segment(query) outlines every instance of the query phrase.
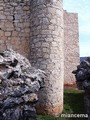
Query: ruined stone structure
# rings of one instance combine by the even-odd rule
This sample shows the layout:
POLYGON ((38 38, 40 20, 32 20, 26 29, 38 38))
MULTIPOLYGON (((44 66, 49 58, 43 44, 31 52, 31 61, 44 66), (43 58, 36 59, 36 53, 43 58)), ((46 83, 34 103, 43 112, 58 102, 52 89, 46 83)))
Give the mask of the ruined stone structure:
POLYGON ((28 58, 30 51, 29 53, 29 48, 30 32, 30 26, 29 28, 30 24, 30 0, 23 0, 25 1, 21 0, 0 0, 0 51, 1 51, 5 50, 7 46, 10 46, 15 50, 24 55, 28 58))
POLYGON ((78 28, 79 30, 78 25, 78 14, 76 13, 70 13, 66 11, 64 11, 64 84, 66 87, 71 86, 75 87, 76 86, 76 82, 74 81, 76 81, 74 75, 72 73, 73 70, 77 68, 76 67, 79 63, 80 62, 79 51, 79 32, 78 28))
POLYGON ((39 103, 39 112, 43 112, 41 111, 47 112, 47 113, 56 115, 60 112, 62 112, 63 106, 63 84, 64 76, 63 78, 64 72, 63 74, 64 68, 64 62, 63 57, 64 59, 63 52, 63 13, 62 0, 47 0, 43 1, 39 0, 33 0, 35 1, 31 1, 31 17, 30 22, 31 20, 30 29, 31 36, 30 43, 31 52, 30 57, 31 63, 32 65, 45 71, 48 75, 47 79, 45 82, 45 87, 41 92, 40 96, 42 96, 39 103))
MULTIPOLYGON (((70 26, 66 25, 67 24, 67 19, 69 18, 68 22, 73 17, 70 17, 65 13, 64 14, 65 19, 64 17, 63 19, 63 0, 0 0, 0 51, 6 50, 5 49, 9 46, 13 48, 13 49, 28 58, 34 67, 39 68, 43 70, 47 73, 47 78, 45 82, 45 87, 41 92, 39 96, 40 96, 39 103, 36 108, 40 108, 38 112, 49 113, 47 114, 57 115, 62 112, 63 108, 63 92, 64 72, 64 67, 66 71, 71 69, 67 67, 69 67, 72 60, 73 60, 73 66, 75 63, 75 67, 78 60, 78 49, 78 45, 72 48, 74 42, 78 44, 77 39, 78 33, 77 29, 76 30, 75 37, 73 38, 74 34, 72 30, 69 34, 73 33, 72 37, 69 38, 64 40, 63 35, 65 36, 66 34, 70 35, 66 33, 69 27, 72 27, 72 25, 76 25, 76 29, 78 27, 77 24, 75 24, 70 24, 70 26), (69 48, 64 50, 64 45, 69 47, 69 43, 71 44, 70 49, 69 48), (70 59, 64 66, 64 57, 65 59, 65 60, 70 59), (68 55, 71 57, 66 57, 68 55), (73 58, 75 57, 75 62, 73 58), (64 51, 65 53, 65 57, 64 56, 64 51), (68 50, 69 52, 65 51, 68 50), (72 49, 71 53, 70 52, 72 49), (77 56, 76 58, 75 55, 77 56)), ((77 21, 77 18, 74 14, 75 18, 76 23, 77 21)), ((71 78, 67 77, 69 79, 70 78, 70 82, 72 82, 71 78)), ((71 77, 73 77, 71 75, 67 75, 71 77)), ((74 21, 74 17, 73 18, 74 21)))

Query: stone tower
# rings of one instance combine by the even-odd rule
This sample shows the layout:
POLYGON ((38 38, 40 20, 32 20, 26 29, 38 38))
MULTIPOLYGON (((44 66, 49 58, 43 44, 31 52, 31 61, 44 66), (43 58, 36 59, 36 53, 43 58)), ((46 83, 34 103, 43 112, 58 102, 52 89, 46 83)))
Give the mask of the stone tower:
POLYGON ((39 103, 37 106, 39 114, 40 113, 44 113, 53 115, 57 115, 62 112, 63 108, 63 89, 64 71, 64 65, 63 46, 63 1, 61 0, 31 0, 30 5, 31 10, 30 21, 30 59, 31 63, 34 67, 39 68, 43 70, 47 73, 47 77, 45 81, 45 86, 42 90, 40 94, 39 93, 40 97, 39 103))
POLYGON ((65 78, 65 83, 70 83, 74 81, 75 84, 75 80, 73 75, 73 78, 71 72, 75 67, 79 61, 79 56, 78 35, 78 18, 77 14, 69 14, 68 12, 64 11, 64 17, 63 14, 63 0, 0 0, 0 52, 6 49, 7 46, 11 46, 13 49, 26 57, 30 59, 30 61, 34 67, 39 68, 43 70, 47 73, 47 76, 45 82, 45 86, 42 90, 39 95, 40 100, 38 106, 37 104, 38 112, 40 113, 44 113, 53 115, 57 115, 62 112, 63 106, 63 88, 64 76, 65 78), (63 32, 64 34, 64 40, 63 37, 63 32), (65 69, 65 73, 64 75, 64 71, 65 69), (64 23, 64 28, 63 26, 64 23))
POLYGON ((76 81, 75 77, 72 73, 73 70, 76 69, 76 66, 79 65, 80 60, 79 51, 79 34, 78 19, 78 14, 76 13, 70 13, 65 10, 64 11, 64 72, 65 70, 64 75, 64 83, 65 87, 76 87, 76 81))

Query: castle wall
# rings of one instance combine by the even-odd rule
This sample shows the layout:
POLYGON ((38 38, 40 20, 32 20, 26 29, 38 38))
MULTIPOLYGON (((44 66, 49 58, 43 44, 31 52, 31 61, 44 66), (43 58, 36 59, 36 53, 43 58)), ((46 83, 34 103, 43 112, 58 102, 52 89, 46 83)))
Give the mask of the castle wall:
POLYGON ((40 113, 45 113, 47 114, 56 115, 63 111, 63 82, 64 68, 63 64, 64 62, 63 57, 64 59, 63 52, 63 1, 61 0, 32 0, 30 8, 31 8, 30 31, 30 46, 31 50, 30 59, 32 65, 43 70, 47 73, 47 77, 45 81, 45 86, 41 91, 39 95, 40 97, 39 101, 39 105, 37 105, 38 111, 40 113))
POLYGON ((80 56, 79 55, 79 37, 78 22, 78 14, 76 13, 69 13, 66 11, 64 11, 64 72, 65 70, 64 75, 64 82, 65 86, 70 86, 75 85, 75 77, 72 73, 72 71, 76 69, 76 67, 79 63, 80 56))
POLYGON ((45 83, 45 88, 43 88, 39 95, 40 99, 39 103, 37 107, 40 113, 46 113, 56 115, 63 111, 63 83, 64 82, 65 85, 75 84, 75 78, 73 74, 72 75, 72 70, 76 69, 76 66, 79 62, 79 47, 78 43, 79 39, 78 30, 78 18, 77 14, 69 13, 65 11, 64 12, 64 22, 63 19, 63 0, 0 0, 0 51, 4 51, 7 47, 11 47, 16 51, 28 58, 29 58, 31 63, 33 67, 39 68, 43 70, 47 73, 47 77, 45 83), (64 40, 63 37, 63 22, 64 24, 64 40), (65 83, 63 80, 65 76, 65 83), (64 71, 65 69, 65 73, 64 75, 64 71))
POLYGON ((2 51, 6 49, 6 47, 11 47, 15 50, 22 54, 28 58, 29 54, 29 44, 30 28, 30 1, 28 0, 0 0, 0 51, 2 51))

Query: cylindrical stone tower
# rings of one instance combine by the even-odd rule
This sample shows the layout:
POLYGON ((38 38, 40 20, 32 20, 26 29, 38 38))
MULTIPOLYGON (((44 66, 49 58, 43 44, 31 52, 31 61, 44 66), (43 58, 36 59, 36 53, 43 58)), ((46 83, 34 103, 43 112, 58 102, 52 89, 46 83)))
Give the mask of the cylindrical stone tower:
POLYGON ((47 75, 47 77, 45 81, 45 86, 41 91, 39 95, 39 104, 37 105, 37 109, 39 113, 51 114, 52 115, 57 115, 62 112, 63 108, 63 83, 64 77, 63 79, 64 73, 64 67, 63 63, 64 63, 63 57, 64 59, 63 52, 63 1, 61 0, 31 0, 30 2, 31 6, 30 7, 31 11, 30 26, 30 50, 31 48, 30 60, 33 67, 39 68, 45 71, 47 75))

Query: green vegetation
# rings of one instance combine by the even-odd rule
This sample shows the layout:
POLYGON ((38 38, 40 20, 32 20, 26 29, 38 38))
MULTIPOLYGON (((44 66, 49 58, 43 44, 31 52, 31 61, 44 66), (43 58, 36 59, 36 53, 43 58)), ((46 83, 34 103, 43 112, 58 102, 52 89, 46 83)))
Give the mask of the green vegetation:
MULTIPOLYGON (((64 107, 63 114, 84 114, 85 113, 84 110, 84 102, 83 95, 84 97, 84 92, 80 90, 68 89, 67 88, 64 92, 64 107)), ((50 116, 46 116, 38 115, 38 120, 87 120, 84 118, 65 118, 57 117, 57 118, 50 116)))

